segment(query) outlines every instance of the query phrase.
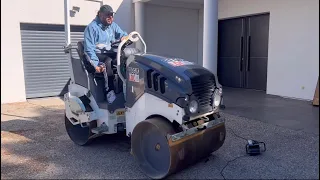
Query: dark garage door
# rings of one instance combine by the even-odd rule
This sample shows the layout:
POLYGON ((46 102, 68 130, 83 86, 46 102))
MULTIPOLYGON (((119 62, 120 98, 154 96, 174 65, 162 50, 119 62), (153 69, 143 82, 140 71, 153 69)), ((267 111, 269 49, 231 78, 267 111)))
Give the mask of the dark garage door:
MULTIPOLYGON (((52 96, 59 96, 65 93, 70 78, 68 61, 67 56, 63 51, 63 47, 65 43, 64 25, 33 24, 26 24, 20 24, 21 32, 22 50, 24 66, 24 70, 26 93, 27 98, 45 97, 52 96)), ((71 26, 71 37, 72 45, 75 46, 78 41, 83 39, 83 33, 86 26, 71 26)), ((76 52, 73 52, 73 56, 78 57, 76 52)))
POLYGON ((218 51, 218 75, 219 81, 223 86, 239 88, 244 88, 260 90, 266 91, 267 78, 268 50, 269 28, 269 14, 258 15, 238 18, 223 20, 219 21, 218 51))

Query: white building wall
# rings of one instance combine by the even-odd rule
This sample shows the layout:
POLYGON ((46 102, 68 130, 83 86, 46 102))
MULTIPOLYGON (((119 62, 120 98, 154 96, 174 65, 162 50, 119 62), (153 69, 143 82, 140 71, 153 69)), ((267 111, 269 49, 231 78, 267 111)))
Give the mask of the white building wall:
MULTIPOLYGON (((20 31, 20 22, 29 23, 64 24, 64 0, 2 0, 1 3, 1 77, 1 103, 21 102, 26 100, 24 75, 20 31)), ((133 7, 132 0, 103 0, 103 4, 110 4, 117 13, 114 20, 127 32, 133 31, 133 22, 131 17, 133 17, 133 7)), ((70 7, 75 6, 80 7, 80 12, 77 12, 76 16, 70 19, 71 25, 86 25, 90 23, 95 16, 100 7, 100 3, 81 0, 70 0, 70 7)))
MULTIPOLYGON (((269 48, 268 71, 267 93, 283 96, 312 100, 319 72, 319 0, 219 0, 219 19, 254 14, 264 12, 270 12, 269 48)), ((25 87, 19 22, 24 22, 37 23, 64 24, 63 4, 63 0, 1 0, 1 17, 1 103, 5 103, 25 101, 25 87)), ((118 12, 115 18, 117 23, 128 32, 133 30, 134 25, 133 20, 133 7, 132 0, 103 0, 103 4, 109 4, 118 12)), ((81 11, 71 18, 71 24, 86 25, 94 18, 100 5, 99 3, 82 0, 70 0, 70 6, 79 6, 81 11)), ((198 50, 199 64, 202 64, 202 48, 203 10, 201 7, 199 17, 199 42, 198 50)))
POLYGON ((198 57, 198 44, 203 43, 198 41, 199 25, 199 9, 193 8, 186 8, 167 6, 155 4, 151 4, 147 3, 145 7, 145 27, 145 39, 147 46, 147 51, 151 53, 166 56, 172 56, 181 58, 195 63, 199 63, 198 57), (190 22, 194 22, 196 26, 190 26, 190 22), (161 16, 163 18, 158 18, 161 16))
POLYGON ((309 100, 313 99, 319 73, 319 0, 219 0, 219 19, 253 14, 265 12, 270 12, 269 46, 267 86, 267 93, 282 96, 309 100))

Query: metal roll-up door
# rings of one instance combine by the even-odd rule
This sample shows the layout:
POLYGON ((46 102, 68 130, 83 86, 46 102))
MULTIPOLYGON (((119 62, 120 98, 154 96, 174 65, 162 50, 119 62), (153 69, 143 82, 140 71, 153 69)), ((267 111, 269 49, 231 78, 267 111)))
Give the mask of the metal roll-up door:
MULTIPOLYGON (((22 51, 23 57, 26 92, 26 97, 29 98, 56 96, 60 96, 66 93, 70 77, 69 67, 67 55, 63 52, 63 47, 65 44, 65 40, 64 25, 31 24, 21 24, 21 31, 22 51)), ((86 26, 71 26, 71 40, 72 46, 76 47, 77 42, 83 39, 83 33, 86 26)), ((73 57, 78 58, 77 52, 73 50, 73 57)))

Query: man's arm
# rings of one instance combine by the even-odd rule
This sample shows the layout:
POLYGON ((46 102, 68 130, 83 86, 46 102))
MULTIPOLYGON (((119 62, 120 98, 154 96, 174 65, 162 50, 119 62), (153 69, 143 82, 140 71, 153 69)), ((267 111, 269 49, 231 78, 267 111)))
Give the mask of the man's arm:
POLYGON ((119 24, 113 23, 114 27, 115 37, 115 39, 119 39, 123 37, 128 35, 127 32, 123 31, 118 25, 119 24))
POLYGON ((94 37, 95 33, 94 29, 90 26, 89 26, 85 29, 84 34, 84 52, 88 55, 90 59, 88 59, 92 65, 96 68, 99 62, 99 60, 95 52, 96 44, 95 46, 94 39, 95 39, 94 37))

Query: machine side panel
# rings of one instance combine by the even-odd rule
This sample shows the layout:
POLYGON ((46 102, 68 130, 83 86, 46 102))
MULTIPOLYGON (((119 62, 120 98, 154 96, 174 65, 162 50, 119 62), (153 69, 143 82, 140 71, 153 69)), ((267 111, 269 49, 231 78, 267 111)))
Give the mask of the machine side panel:
POLYGON ((126 115, 126 131, 127 135, 132 132, 135 126, 140 122, 145 120, 149 117, 153 115, 160 115, 166 118, 171 122, 176 121, 180 124, 182 124, 182 119, 185 114, 184 109, 181 108, 175 104, 170 104, 163 100, 153 95, 148 93, 144 93, 134 104, 130 109, 129 107, 125 113, 126 115))
POLYGON ((95 77, 91 74, 89 74, 89 80, 90 90, 93 96, 97 102, 97 103, 101 103, 104 102, 105 97, 104 96, 103 88, 101 87, 104 87, 104 80, 103 78, 99 78, 95 77))
POLYGON ((130 60, 128 63, 126 70, 126 106, 128 107, 132 107, 137 100, 142 96, 145 90, 145 71, 143 67, 138 63, 136 61, 130 60))
POLYGON ((126 106, 131 108, 143 93, 148 93, 153 95, 169 103, 176 103, 178 98, 184 98, 187 92, 185 88, 182 84, 187 83, 181 79, 176 80, 176 79, 172 80, 173 73, 169 73, 172 71, 166 71, 166 68, 159 68, 153 67, 159 65, 155 63, 150 62, 146 63, 147 62, 141 62, 141 56, 131 56, 127 62, 126 74, 127 84, 126 88, 127 98, 126 106))

